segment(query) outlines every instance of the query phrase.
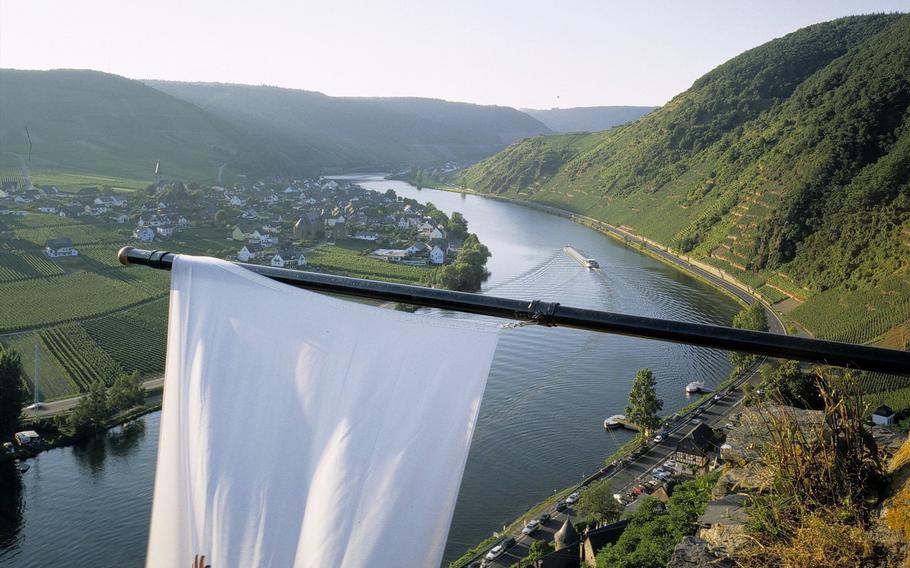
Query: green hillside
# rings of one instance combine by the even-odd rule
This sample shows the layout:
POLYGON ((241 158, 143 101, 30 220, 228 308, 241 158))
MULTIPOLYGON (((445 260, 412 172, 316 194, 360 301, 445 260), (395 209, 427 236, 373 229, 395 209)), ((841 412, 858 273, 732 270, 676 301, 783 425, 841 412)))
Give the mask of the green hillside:
POLYGON ((628 125, 589 135, 538 137, 524 140, 467 170, 467 182, 476 190, 536 201, 572 210, 622 226, 726 269, 776 301, 792 295, 795 299, 780 306, 819 335, 866 342, 910 317, 910 31, 909 15, 875 15, 846 18, 808 27, 744 53, 716 68, 661 108, 628 125))
POLYGON ((154 88, 194 104, 229 124, 282 161, 285 170, 303 166, 324 170, 328 168, 388 169, 453 160, 457 161, 476 160, 490 155, 523 137, 550 132, 542 123, 515 109, 417 98, 362 98, 332 97, 316 92, 271 87, 227 84, 147 81, 154 88))
POLYGON ((547 109, 520 109, 525 113, 539 120, 555 132, 564 133, 587 132, 597 132, 634 121, 657 108, 652 106, 595 106, 593 107, 559 108, 547 109))
POLYGON ((102 174, 127 178, 152 180, 156 160, 160 160, 165 175, 180 178, 215 179, 219 167, 226 163, 229 170, 248 170, 257 164, 241 151, 237 133, 191 104, 176 99, 139 82, 95 71, 67 70, 39 71, 0 70, 0 170, 6 175, 20 170, 22 160, 28 161, 28 141, 26 127, 32 142, 31 170, 40 172, 53 171, 102 174))

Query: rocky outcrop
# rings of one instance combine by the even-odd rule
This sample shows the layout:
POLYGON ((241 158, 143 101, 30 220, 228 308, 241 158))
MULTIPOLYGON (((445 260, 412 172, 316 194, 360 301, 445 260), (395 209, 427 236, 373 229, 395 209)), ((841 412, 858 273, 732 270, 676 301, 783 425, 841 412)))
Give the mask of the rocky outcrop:
POLYGON ((691 536, 686 536, 675 548, 666 568, 733 568, 734 564, 730 560, 721 558, 709 550, 708 545, 705 541, 697 537, 691 536))

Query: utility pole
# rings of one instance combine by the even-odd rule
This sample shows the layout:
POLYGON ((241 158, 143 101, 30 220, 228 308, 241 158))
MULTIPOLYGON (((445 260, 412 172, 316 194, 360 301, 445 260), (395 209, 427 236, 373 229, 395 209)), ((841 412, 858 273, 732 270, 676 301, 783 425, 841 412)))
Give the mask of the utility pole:
POLYGON ((33 383, 34 399, 34 407, 38 409, 39 403, 38 383, 39 377, 39 347, 37 343, 35 345, 35 354, 34 377, 33 383))

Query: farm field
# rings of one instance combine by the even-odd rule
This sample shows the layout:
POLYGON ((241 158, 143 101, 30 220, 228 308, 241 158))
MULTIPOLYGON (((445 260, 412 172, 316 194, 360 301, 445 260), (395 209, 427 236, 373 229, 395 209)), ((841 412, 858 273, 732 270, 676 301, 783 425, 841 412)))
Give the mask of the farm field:
POLYGON ((353 240, 340 240, 333 246, 322 246, 306 254, 308 266, 329 273, 361 278, 378 279, 399 283, 416 284, 433 269, 432 268, 402 265, 390 263, 365 256, 366 248, 375 248, 375 245, 366 245, 362 242, 353 240))
MULTIPOLYGON (((39 393, 42 400, 64 399, 84 391, 95 380, 110 384, 119 374, 137 371, 145 378, 162 374, 165 362, 169 273, 140 267, 125 267, 116 262, 117 249, 133 242, 127 226, 39 214, 16 218, 0 217, 0 342, 21 353, 31 397, 34 372, 34 347, 40 346, 39 393), (42 253, 45 238, 70 237, 79 251, 78 257, 50 259, 42 253)), ((391 264, 364 256, 375 244, 357 240, 341 240, 334 246, 325 246, 305 254, 314 269, 332 273, 416 284, 430 269, 391 264)), ((227 240, 227 230, 222 227, 202 227, 185 230, 170 242, 155 245, 174 251, 225 257, 235 254, 242 244, 227 240)))

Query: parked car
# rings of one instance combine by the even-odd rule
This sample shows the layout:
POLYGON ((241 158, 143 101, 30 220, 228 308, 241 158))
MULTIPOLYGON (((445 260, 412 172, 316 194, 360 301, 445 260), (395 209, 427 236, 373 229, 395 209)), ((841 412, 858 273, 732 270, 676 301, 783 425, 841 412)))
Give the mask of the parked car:
POLYGON ((516 541, 516 539, 512 537, 508 537, 502 544, 503 546, 506 550, 510 548, 515 545, 516 541))
POLYGON ((716 402, 720 401, 723 397, 722 398, 721 394, 716 394, 713 396, 713 400, 716 402))
POLYGON ((702 420, 697 418, 694 418, 689 422, 693 425, 698 425, 702 423, 702 420))
POLYGON ((724 427, 726 430, 730 430, 734 429, 734 424, 730 422, 729 422, 725 424, 724 427))
POLYGON ((661 471, 663 472, 656 473, 652 476, 663 481, 667 481, 668 480, 672 477, 670 473, 665 471, 661 471))
POLYGON ((663 467, 668 468, 666 469, 672 470, 675 466, 676 465, 674 460, 668 460, 664 462, 663 467))
POLYGON ((573 492, 565 500, 568 505, 572 505, 574 504, 578 501, 579 497, 579 493, 577 492, 573 492))
POLYGON ((538 520, 541 525, 544 525, 551 520, 551 515, 548 513, 542 513, 538 519, 538 520))
POLYGON ((492 548, 485 556, 485 560, 490 561, 494 560, 500 556, 505 550, 505 548, 501 543, 492 548))
POLYGON ((537 519, 533 519, 528 521, 522 530, 522 534, 529 535, 537 531, 540 527, 540 523, 537 519))
POLYGON ((653 442, 656 443, 660 443, 663 439, 663 435, 659 433, 660 434, 655 435, 653 439, 653 442))

